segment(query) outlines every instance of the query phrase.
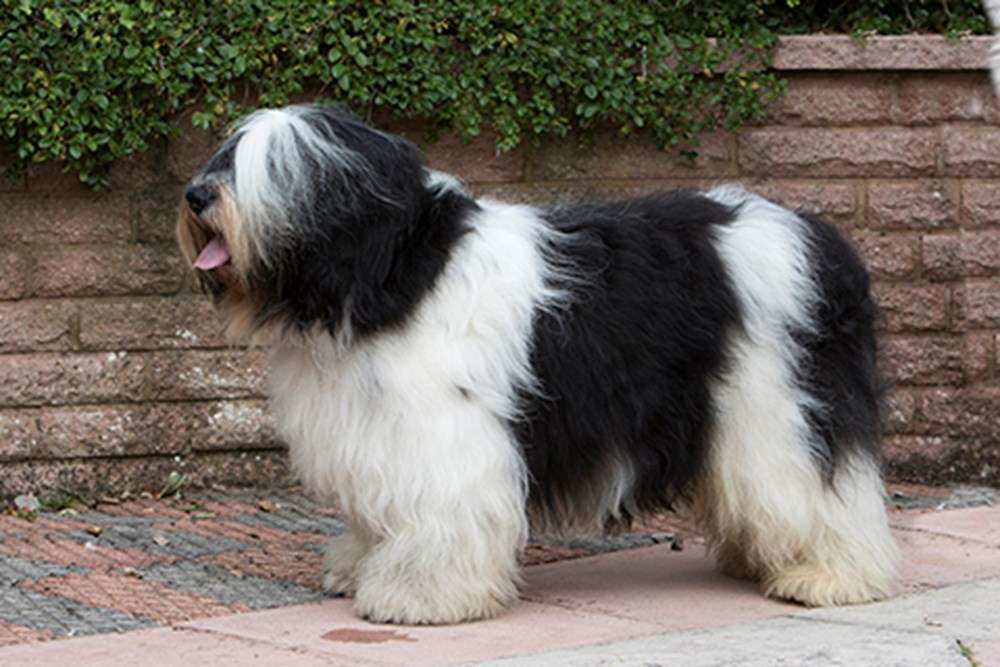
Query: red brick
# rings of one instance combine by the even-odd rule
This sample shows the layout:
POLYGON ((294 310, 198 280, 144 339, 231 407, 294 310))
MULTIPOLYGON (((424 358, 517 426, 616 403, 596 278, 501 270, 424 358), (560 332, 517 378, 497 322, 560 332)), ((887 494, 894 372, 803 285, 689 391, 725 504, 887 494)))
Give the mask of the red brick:
POLYGON ((949 326, 950 290, 947 286, 937 285, 923 286, 878 284, 873 291, 888 331, 895 332, 944 330, 949 326))
POLYGON ((175 228, 178 215, 178 210, 184 189, 182 185, 163 186, 147 191, 133 194, 133 208, 135 212, 137 237, 138 242, 150 244, 176 244, 175 228))
POLYGON ((995 439, 1000 438, 1000 412, 997 408, 1000 404, 1000 387, 972 387, 958 390, 939 389, 923 393, 917 406, 931 433, 955 436, 980 436, 995 439))
POLYGON ((186 272, 186 267, 175 248, 125 245, 96 247, 68 247, 37 252, 34 276, 34 293, 39 296, 79 296, 152 294, 175 293, 180 289, 186 272))
POLYGON ((886 428, 889 433, 909 432, 912 428, 915 417, 917 399, 912 392, 901 388, 896 388, 886 396, 886 428))
POLYGON ((259 351, 193 351, 189 352, 165 352, 155 354, 151 365, 153 388, 153 395, 160 400, 179 399, 183 400, 227 398, 255 398, 263 395, 265 374, 263 354, 259 351))
POLYGON ((995 328, 1000 327, 1000 281, 978 280, 969 280, 956 293, 957 317, 964 328, 995 328))
POLYGON ((962 257, 963 271, 966 276, 972 277, 996 275, 1000 270, 1000 231, 971 232, 962 233, 962 257))
MULTIPOLYGON (((162 152, 155 147, 141 153, 119 158, 111 165, 110 176, 110 192, 122 192, 133 189, 145 188, 164 181, 166 175, 162 167, 162 152)), ((29 192, 40 193, 57 193, 63 195, 79 195, 88 196, 94 194, 94 190, 81 182, 75 172, 65 170, 65 163, 50 161, 45 163, 29 165, 26 181, 26 187, 29 192)))
POLYGON ((275 448, 277 442, 264 402, 256 400, 199 403, 172 403, 92 406, 0 411, 0 458, 56 458, 153 454, 178 454, 188 451, 275 448))
POLYGON ((899 280, 914 277, 918 271, 920 251, 920 240, 912 236, 876 234, 858 234, 854 239, 862 257, 873 277, 877 279, 899 280))
POLYGON ((64 302, 34 301, 20 301, 22 302, 0 303, 0 352, 6 353, 11 352, 67 350, 73 346, 71 331, 72 320, 75 315, 75 308, 64 302))
MULTIPOLYGON (((0 554, 24 559, 41 560, 70 567, 82 567, 90 569, 106 570, 127 567, 146 567, 159 563, 176 561, 177 557, 128 548, 112 548, 99 544, 97 539, 88 544, 60 537, 59 533, 75 530, 83 530, 86 526, 65 521, 53 527, 49 521, 44 531, 32 530, 20 539, 7 539, 0 543, 0 554)), ((41 485, 29 490, 36 492, 43 489, 73 488, 41 485)), ((21 526, 9 526, 23 535, 26 531, 21 520, 21 526)), ((45 520, 37 519, 32 524, 32 528, 45 520)), ((25 464, 5 464, 5 466, 16 466, 25 464)))
POLYGON ((27 260, 20 252, 0 249, 0 299, 17 299, 23 297, 27 292, 27 260))
POLYGON ((219 347, 225 345, 222 333, 222 322, 210 299, 204 297, 182 296, 165 298, 157 297, 94 302, 81 306, 80 343, 84 349, 145 349, 219 347))
POLYGON ((858 207, 856 199, 856 189, 853 184, 833 183, 813 183, 797 181, 769 180, 748 185, 749 189, 784 206, 797 210, 801 210, 816 214, 846 230, 854 227, 858 207))
POLYGON ((983 120, 988 106, 983 83, 989 76, 984 72, 968 72, 966 73, 953 73, 913 74, 904 76, 899 85, 897 122, 901 124, 924 124, 945 121, 983 120))
POLYGON ((46 245, 70 243, 128 242, 132 237, 132 223, 129 199, 123 195, 97 194, 88 197, 10 196, 0 199, 0 210, 4 211, 4 224, 0 226, 0 243, 7 244, 17 243, 46 245))
POLYGON ((862 74, 840 75, 833 73, 789 75, 787 92, 769 109, 769 116, 772 121, 785 124, 824 125, 867 124, 888 122, 891 116, 893 83, 884 76, 877 74, 862 74))
POLYGON ((4 356, 0 369, 0 405, 13 406, 141 400, 144 396, 144 361, 141 356, 122 353, 82 354, 59 355, 49 354, 4 356))
POLYGON ((995 366, 995 338, 993 333, 982 332, 978 333, 969 333, 964 336, 964 349, 963 360, 966 382, 973 382, 987 379, 991 377, 995 366))
POLYGON ((293 582, 301 586, 317 589, 321 586, 321 574, 323 570, 322 555, 306 548, 290 549, 284 546, 268 546, 264 548, 238 552, 225 552, 206 559, 213 564, 229 570, 235 570, 249 575, 293 582))
POLYGON ((25 410, 19 411, 0 411, 0 460, 28 458, 36 451, 41 440, 37 422, 37 412, 25 410))
POLYGON ((925 273, 930 277, 938 279, 952 279, 964 277, 987 277, 1000 273, 1000 231, 965 231, 960 234, 931 236, 923 238, 923 258, 925 273))
POLYGON ((993 176, 1000 175, 1000 127, 985 126, 975 127, 956 126, 943 129, 942 142, 943 164, 946 173, 950 175, 971 176, 993 176))
POLYGON ((869 182, 866 213, 868 226, 877 229, 933 229, 957 225, 957 199, 946 185, 940 182, 931 180, 892 183, 888 182, 869 182))
POLYGON ((786 129, 749 129, 741 133, 739 145, 740 167, 743 173, 753 177, 767 174, 777 176, 897 176, 932 173, 936 166, 937 138, 933 130, 888 128, 872 129, 786 129))
POLYGON ((55 595, 77 601, 89 606, 116 610, 124 613, 152 619, 163 624, 167 624, 200 618, 230 614, 240 611, 249 611, 246 607, 237 604, 229 605, 217 601, 209 597, 193 593, 184 593, 159 583, 126 576, 120 572, 114 573, 89 572, 85 574, 74 573, 32 581, 28 580, 18 583, 20 587, 49 595, 55 595))
MULTIPOLYGON (((290 480, 287 453, 273 451, 252 452, 214 452, 180 456, 98 459, 12 461, 3 463, 3 475, 0 479, 0 493, 7 497, 26 492, 37 493, 39 489, 73 489, 79 493, 93 495, 120 494, 124 491, 159 490, 171 471, 179 471, 189 476, 194 486, 207 487, 220 484, 229 487, 287 484, 290 480)), ((0 542, 1 552, 6 542, 0 542)))
POLYGON ((925 235, 922 240, 922 253, 924 272, 925 276, 934 280, 951 280, 961 278, 963 273, 962 252, 962 238, 957 234, 925 235))
POLYGON ((969 228, 977 228, 995 226, 1000 224, 1000 184, 993 181, 964 181, 962 187, 962 200, 961 221, 963 226, 969 228))
POLYGON ((863 41, 847 35, 815 35, 782 36, 774 55, 773 68, 780 70, 933 70, 988 70, 988 54, 992 36, 969 36, 956 39, 938 35, 868 36, 863 41))
MULTIPOLYGON (((928 462, 944 463, 948 458, 961 448, 961 444, 955 439, 940 435, 892 435, 883 440, 883 454, 891 469, 896 465, 912 462, 916 458, 928 462)), ((922 475, 918 478, 925 483, 934 481, 922 475)))
POLYGON ((931 384, 949 384, 959 382, 963 378, 962 355, 962 346, 960 340, 948 336, 919 337, 889 336, 882 341, 881 350, 884 373, 889 380, 897 383, 918 385, 931 384))
POLYGON ((584 180, 591 179, 648 180, 682 178, 718 178, 737 175, 732 160, 732 138, 721 133, 703 134, 695 159, 685 157, 675 150, 665 150, 658 148, 654 140, 646 134, 626 136, 611 130, 596 132, 593 143, 585 143, 572 139, 555 139, 545 142, 541 148, 533 153, 529 163, 528 180, 584 180))
POLYGON ((171 177, 176 180, 183 183, 188 181, 203 168, 220 144, 223 138, 218 133, 196 127, 191 122, 192 111, 188 111, 175 121, 180 130, 177 136, 170 141, 167 150, 167 168, 171 177))
POLYGON ((53 639, 56 637, 49 631, 40 631, 27 627, 0 621, 0 647, 39 642, 53 639))
POLYGON ((521 181, 524 174, 523 169, 526 147, 522 145, 511 151, 499 152, 496 147, 496 135, 491 132, 484 132, 478 136, 466 139, 455 133, 444 134, 431 143, 427 141, 428 135, 424 124, 416 121, 400 120, 388 123, 387 129, 418 143, 425 152, 430 168, 453 174, 470 183, 521 181))

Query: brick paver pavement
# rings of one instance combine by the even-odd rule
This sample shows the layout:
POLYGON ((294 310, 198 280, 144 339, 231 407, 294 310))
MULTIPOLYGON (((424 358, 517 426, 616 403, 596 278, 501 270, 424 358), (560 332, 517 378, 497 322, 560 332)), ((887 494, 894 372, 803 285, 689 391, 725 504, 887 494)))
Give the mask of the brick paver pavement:
MULTIPOLYGON (((166 626, 177 622, 303 603, 323 598, 321 587, 322 548, 327 538, 341 533, 345 527, 335 511, 318 506, 299 492, 285 490, 276 492, 223 491, 191 493, 172 499, 141 498, 82 505, 59 512, 43 512, 28 520, 11 511, 0 515, 0 646, 74 636, 166 626)), ((626 533, 601 539, 567 541, 533 540, 521 558, 528 566, 667 542, 677 549, 701 540, 691 525, 677 518, 666 516, 645 520, 626 533)), ((948 490, 895 486, 894 503, 906 509, 990 503, 990 492, 965 489, 948 490)))

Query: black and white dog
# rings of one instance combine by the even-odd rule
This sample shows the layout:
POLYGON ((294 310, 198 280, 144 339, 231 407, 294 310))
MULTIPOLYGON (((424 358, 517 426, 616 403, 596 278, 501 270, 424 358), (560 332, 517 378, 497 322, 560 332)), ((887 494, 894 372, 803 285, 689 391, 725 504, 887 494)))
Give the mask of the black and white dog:
POLYGON ((518 553, 531 529, 562 534, 600 533, 646 513, 687 508, 700 522, 724 573, 760 580, 765 594, 817 606, 866 602, 888 595, 898 552, 887 525, 879 467, 879 390, 873 308, 866 270, 832 226, 734 187, 674 192, 621 202, 541 209, 472 198, 454 178, 429 170, 414 144, 370 128, 339 109, 297 106, 257 112, 241 123, 187 189, 178 225, 180 247, 224 312, 233 336, 265 338, 272 348, 272 406, 296 472, 312 492, 339 503, 352 528, 328 547, 324 583, 328 589, 353 596, 357 613, 378 622, 451 623, 493 616, 518 595, 518 553))

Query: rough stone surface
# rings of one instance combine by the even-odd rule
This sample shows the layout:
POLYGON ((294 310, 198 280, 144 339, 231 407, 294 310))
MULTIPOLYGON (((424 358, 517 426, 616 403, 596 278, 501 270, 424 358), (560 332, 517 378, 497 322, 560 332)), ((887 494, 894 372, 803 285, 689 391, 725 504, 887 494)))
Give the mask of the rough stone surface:
POLYGON ((0 303, 0 353, 14 352, 67 350, 73 348, 72 331, 72 323, 77 309, 71 304, 39 301, 24 303, 0 303))
POLYGON ((935 229, 943 227, 957 226, 957 199, 946 184, 936 181, 919 181, 917 182, 889 183, 870 182, 868 188, 867 222, 870 227, 877 229, 935 229))
POLYGON ((950 175, 969 176, 993 176, 1000 175, 1000 162, 996 161, 1000 150, 1000 127, 987 126, 981 127, 949 126, 942 129, 942 145, 943 165, 945 172, 950 175))
POLYGON ((994 280, 971 280, 966 282, 958 293, 959 313, 960 321, 963 326, 970 328, 995 328, 1000 326, 1000 281, 994 280))
POLYGON ((879 234, 859 234, 855 239, 856 245, 869 271, 875 279, 896 280, 904 280, 912 278, 918 273, 920 265, 920 242, 916 237, 879 234))
POLYGON ((180 471, 187 475, 193 485, 204 487, 219 485, 255 486, 265 488, 277 484, 286 484, 290 481, 287 457, 284 451, 264 450, 259 451, 233 450, 207 453, 115 459, 83 458, 64 460, 43 459, 3 462, 4 475, 0 482, 0 497, 7 497, 20 489, 69 489, 83 494, 94 495, 123 490, 160 490, 171 471, 180 471))
POLYGON ((937 138, 931 130, 878 129, 810 129, 794 130, 783 128, 750 130, 741 134, 739 149, 740 168, 751 173, 767 173, 782 176, 819 176, 842 177, 878 175, 885 176, 923 175, 932 173, 936 165, 937 138))
POLYGON ((969 72, 967 73, 932 74, 904 78, 899 82, 897 109, 894 119, 901 124, 931 124, 943 121, 965 121, 984 120, 993 104, 992 91, 985 84, 983 72, 969 72))
POLYGON ((178 292, 184 277, 183 262, 174 247, 154 247, 133 245, 99 247, 72 247, 46 249, 35 254, 34 291, 37 296, 83 296, 159 294, 178 292))
POLYGON ((180 399, 253 398, 262 396, 264 391, 264 369, 263 354, 258 351, 230 351, 218 352, 196 351, 161 352, 155 355, 151 362, 152 391, 158 399, 180 399))
POLYGON ((788 81, 788 92, 769 110, 769 118, 772 122, 786 124, 821 125, 872 124, 889 122, 892 114, 892 84, 884 74, 833 76, 826 74, 811 73, 789 76, 788 81))
POLYGON ((132 239, 132 219, 128 196, 120 193, 80 197, 44 197, 25 195, 0 198, 0 211, 3 211, 4 221, 0 228, 0 244, 35 244, 45 246, 69 243, 104 243, 127 242, 132 239))
POLYGON ((939 36, 910 35, 898 36, 870 36, 861 41, 845 35, 782 36, 774 56, 773 66, 780 70, 860 70, 865 71, 894 70, 987 70, 989 49, 993 38, 986 36, 970 36, 955 40, 939 36))
POLYGON ((23 406, 49 404, 84 403, 115 401, 130 401, 145 397, 145 361, 141 356, 113 352, 100 354, 38 355, 7 355, 0 366, 0 406, 23 406))
POLYGON ((708 177, 717 178, 736 175, 732 154, 732 138, 719 134, 702 136, 694 159, 684 156, 675 151, 666 151, 658 148, 650 136, 644 134, 636 136, 624 136, 614 131, 599 131, 593 138, 593 142, 570 139, 548 141, 531 154, 527 174, 528 180, 564 180, 571 181, 580 179, 635 180, 708 177))
POLYGON ((884 339, 881 351, 885 376, 891 381, 904 384, 921 385, 951 384, 959 381, 963 378, 962 363, 962 349, 960 343, 951 337, 941 336, 890 336, 884 339))
POLYGON ((15 299, 20 298, 26 294, 27 273, 27 262, 23 253, 4 249, 0 249, 0 299, 15 299))
POLYGON ((183 296, 170 298, 126 299, 103 300, 87 304, 81 308, 80 343, 84 349, 99 350, 196 348, 225 346, 221 319, 208 297, 183 296))
POLYGON ((936 330, 947 328, 950 314, 950 289, 946 286, 935 285, 923 286, 881 284, 875 287, 874 294, 888 331, 897 332, 936 330))
POLYGON ((1000 184, 993 181, 965 181, 962 187, 962 225, 971 228, 987 227, 1000 225, 1000 184))
POLYGON ((190 451, 236 450, 277 447, 277 440, 264 402, 259 400, 232 400, 228 401, 151 403, 140 404, 82 406, 45 409, 0 410, 0 458, 51 458, 180 454, 190 451))
POLYGON ((748 186, 761 195, 788 207, 813 213, 847 231, 855 226, 858 211, 857 188, 851 183, 816 182, 787 180, 768 180, 757 182, 747 182, 748 186))

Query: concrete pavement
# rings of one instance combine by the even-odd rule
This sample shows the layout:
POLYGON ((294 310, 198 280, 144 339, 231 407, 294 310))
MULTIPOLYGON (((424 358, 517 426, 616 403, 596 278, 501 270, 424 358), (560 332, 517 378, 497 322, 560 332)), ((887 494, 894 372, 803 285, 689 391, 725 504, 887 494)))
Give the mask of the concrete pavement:
POLYGON ((231 665, 431 665, 464 664, 540 665, 886 665, 1000 666, 1000 507, 989 506, 945 511, 921 509, 893 513, 893 527, 907 557, 898 594, 886 602, 864 606, 813 610, 761 598, 754 585, 717 575, 701 544, 694 540, 681 552, 664 545, 603 554, 528 568, 523 602, 496 620, 448 627, 396 627, 369 624, 352 616, 349 600, 329 599, 316 603, 176 623, 164 628, 0 648, 0 665, 117 665, 154 659, 158 665, 226 664, 231 665))

